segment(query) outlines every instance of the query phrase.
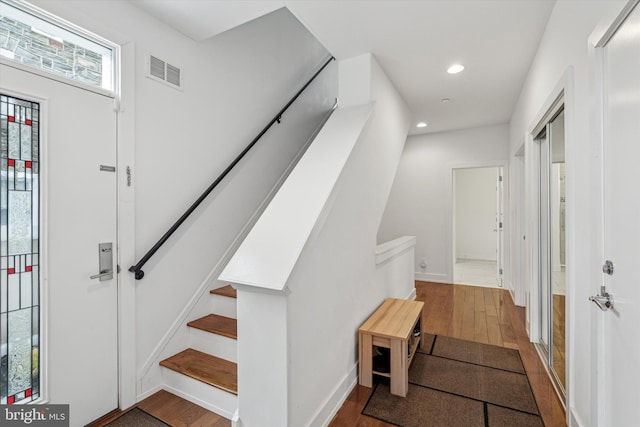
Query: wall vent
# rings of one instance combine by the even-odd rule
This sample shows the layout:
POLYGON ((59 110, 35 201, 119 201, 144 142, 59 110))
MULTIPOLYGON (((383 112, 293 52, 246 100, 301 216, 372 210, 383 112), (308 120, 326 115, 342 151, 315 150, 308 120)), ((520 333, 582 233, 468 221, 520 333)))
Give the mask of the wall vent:
POLYGON ((176 89, 182 90, 183 81, 182 80, 183 76, 180 67, 168 63, 164 60, 152 55, 147 55, 146 60, 146 76, 151 79, 165 84, 176 89))

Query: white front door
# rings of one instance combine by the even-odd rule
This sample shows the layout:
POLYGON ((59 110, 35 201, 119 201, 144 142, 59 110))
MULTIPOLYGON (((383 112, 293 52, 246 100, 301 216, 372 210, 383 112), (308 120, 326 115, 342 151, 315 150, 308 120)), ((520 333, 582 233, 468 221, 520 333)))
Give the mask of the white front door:
MULTIPOLYGON (((602 334, 598 341, 600 348, 598 403, 600 425, 607 426, 637 425, 640 396, 638 389, 640 382, 640 259, 640 169, 638 165, 640 158, 640 30, 640 6, 637 6, 604 48, 604 84, 603 133, 604 185, 603 262, 610 259, 613 263, 612 275, 602 274, 606 292, 613 294, 613 309, 598 314, 603 323, 602 334)), ((593 309, 600 311, 594 304, 593 309)))
POLYGON ((99 243, 113 243, 114 269, 116 264, 116 173, 108 168, 116 166, 116 115, 112 98, 2 64, 0 70, 0 89, 11 95, 40 103, 41 115, 41 217, 42 289, 41 334, 44 351, 41 355, 42 398, 51 403, 70 405, 71 426, 83 425, 118 407, 117 310, 117 276, 103 281, 89 277, 99 273, 98 248, 99 243))

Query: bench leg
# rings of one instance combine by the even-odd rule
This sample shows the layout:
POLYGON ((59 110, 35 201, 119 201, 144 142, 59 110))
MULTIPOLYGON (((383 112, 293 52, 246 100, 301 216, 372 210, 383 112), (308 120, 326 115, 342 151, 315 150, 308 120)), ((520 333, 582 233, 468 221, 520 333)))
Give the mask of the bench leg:
POLYGON ((359 384, 368 387, 372 387, 372 336, 368 334, 360 334, 359 345, 359 353, 360 357, 359 364, 359 384))
POLYGON ((391 340, 391 373, 390 371, 391 381, 390 387, 391 394, 406 397, 408 389, 408 368, 407 364, 408 358, 408 345, 406 340, 391 340))

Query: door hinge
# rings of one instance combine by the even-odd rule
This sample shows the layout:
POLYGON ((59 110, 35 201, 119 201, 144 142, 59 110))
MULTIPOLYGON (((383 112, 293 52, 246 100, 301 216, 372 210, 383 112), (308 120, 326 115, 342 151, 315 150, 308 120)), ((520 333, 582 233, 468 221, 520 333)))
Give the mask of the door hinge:
POLYGON ((502 275, 503 275, 503 270, 501 267, 499 270, 499 274, 502 275))
POLYGON ((502 182, 503 180, 503 176, 499 176, 499 182, 502 182))

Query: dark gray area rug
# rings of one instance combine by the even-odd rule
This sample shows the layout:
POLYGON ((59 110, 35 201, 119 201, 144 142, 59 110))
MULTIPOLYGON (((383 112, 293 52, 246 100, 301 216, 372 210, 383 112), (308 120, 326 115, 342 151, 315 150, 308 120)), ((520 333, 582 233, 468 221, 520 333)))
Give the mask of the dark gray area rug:
POLYGON ((445 427, 484 427, 484 408, 483 403, 462 397, 410 384, 406 398, 390 394, 389 383, 386 378, 377 383, 375 390, 362 413, 399 426, 410 427, 440 426, 445 427))
POLYGON ((499 369, 525 374, 525 371, 518 350, 474 342, 439 335, 433 348, 432 355, 499 369))
POLYGON ((445 337, 425 334, 423 349, 415 355, 409 371, 409 390, 406 398, 390 395, 388 378, 379 378, 372 394, 362 413, 398 426, 411 427, 436 426, 523 427, 540 427, 544 426, 518 351, 501 347, 445 337))
POLYGON ((106 425, 105 427, 165 427, 169 425, 138 408, 133 408, 106 425))

